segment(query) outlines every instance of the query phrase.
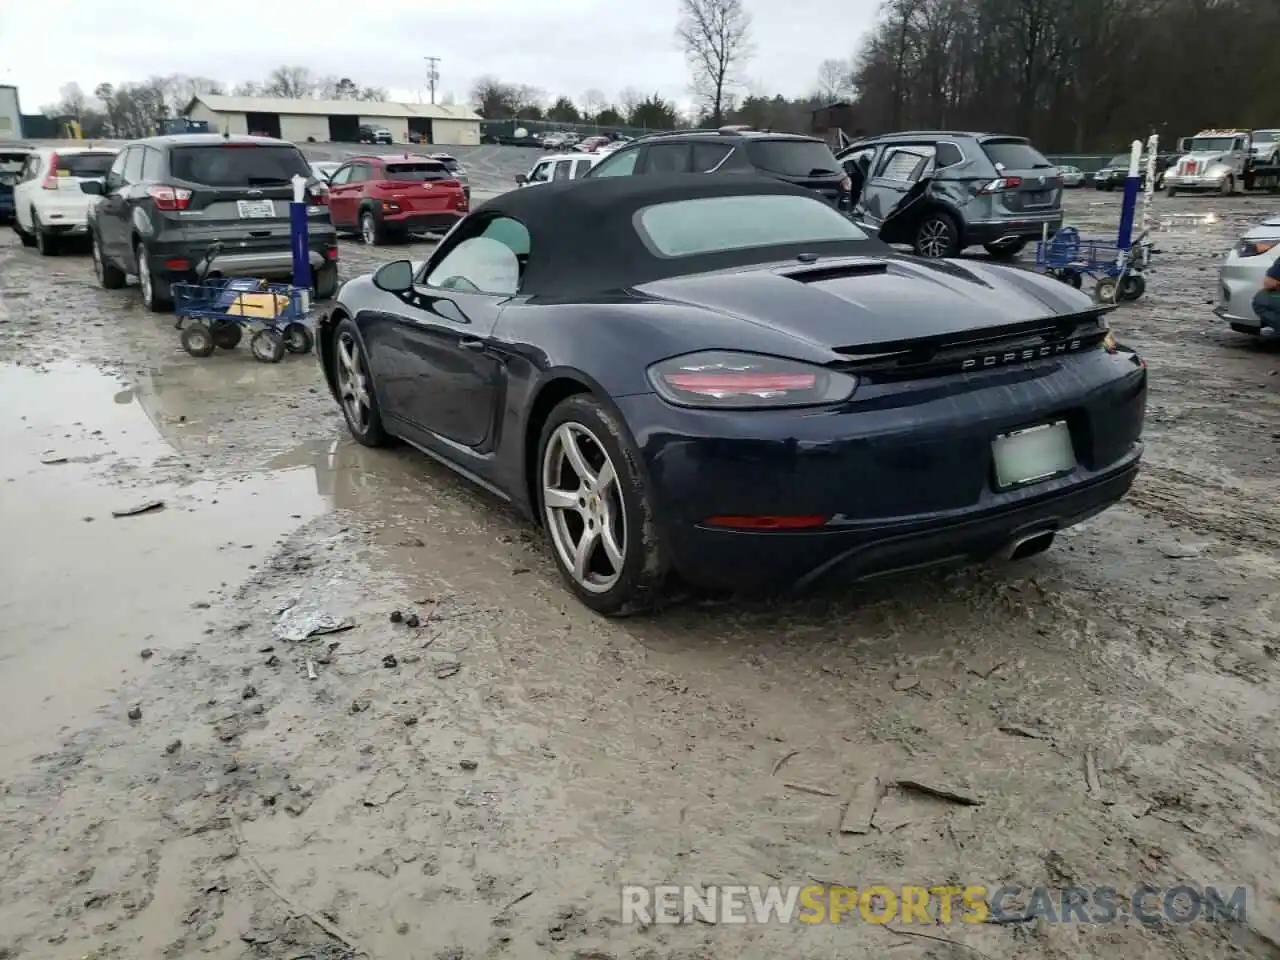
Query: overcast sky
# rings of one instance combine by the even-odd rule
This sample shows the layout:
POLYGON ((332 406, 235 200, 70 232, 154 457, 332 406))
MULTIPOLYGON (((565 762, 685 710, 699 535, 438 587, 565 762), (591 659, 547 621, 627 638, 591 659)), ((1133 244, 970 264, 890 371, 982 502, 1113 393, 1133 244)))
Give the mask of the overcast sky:
MULTIPOLYGON (((0 0, 0 83, 17 85, 24 113, 56 101, 61 84, 76 80, 87 93, 104 80, 115 83, 177 73, 208 76, 229 84, 260 79, 281 63, 305 65, 320 75, 349 76, 359 84, 386 87, 394 99, 417 100, 425 83, 425 55, 440 56, 441 88, 466 101, 475 78, 488 74, 580 100, 586 89, 597 88, 612 100, 626 86, 688 103, 688 70, 673 37, 678 0, 382 0, 368 5, 325 0, 217 0, 174 4, 92 0, 62 0, 53 7, 30 0, 0 0)), ((879 0, 854 0, 837 4, 827 0, 744 0, 752 14, 755 55, 743 70, 753 89, 795 96, 810 92, 821 60, 849 57, 873 19, 879 0)))

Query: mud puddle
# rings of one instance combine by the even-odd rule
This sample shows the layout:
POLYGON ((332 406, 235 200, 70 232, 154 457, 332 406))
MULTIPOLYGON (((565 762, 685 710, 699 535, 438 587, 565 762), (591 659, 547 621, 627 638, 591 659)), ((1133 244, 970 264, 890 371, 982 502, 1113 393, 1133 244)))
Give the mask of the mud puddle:
POLYGON ((21 756, 46 748, 59 728, 87 721, 113 686, 137 678, 148 666, 140 650, 176 650, 199 641, 206 630, 207 609, 275 549, 280 538, 327 508, 309 470, 299 469, 177 483, 161 479, 180 459, 137 402, 135 391, 117 379, 75 364, 57 364, 41 369, 0 365, 0 450, 0 524, 7 545, 0 563, 2 637, 0 644, 0 770, 21 756), (136 516, 112 516, 137 509, 136 516))

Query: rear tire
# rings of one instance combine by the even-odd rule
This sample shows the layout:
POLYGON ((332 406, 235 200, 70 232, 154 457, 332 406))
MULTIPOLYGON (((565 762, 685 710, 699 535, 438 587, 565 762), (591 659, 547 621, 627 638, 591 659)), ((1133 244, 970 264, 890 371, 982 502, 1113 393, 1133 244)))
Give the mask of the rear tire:
POLYGON ((12 226, 15 233, 16 233, 24 247, 32 247, 35 243, 34 237, 25 230, 20 223, 15 211, 14 218, 12 226))
POLYGON ((335 392, 351 435, 359 443, 368 447, 380 447, 389 445, 392 439, 385 429, 380 414, 375 383, 371 374, 361 338, 355 324, 349 319, 342 319, 334 334, 332 353, 332 381, 335 385, 335 392))
POLYGON ((917 256, 938 259, 958 256, 961 251, 959 229, 954 219, 945 212, 937 211, 925 215, 916 228, 913 243, 913 249, 917 256))
POLYGON ((1166 187, 1165 193, 1167 197, 1172 198, 1177 195, 1177 188, 1173 186, 1166 187))
POLYGON ((144 243, 139 242, 135 249, 140 286, 144 305, 150 313, 167 313, 173 308, 168 281, 157 278, 151 269, 149 254, 144 243))
POLYGON ((304 354, 311 352, 314 345, 314 337, 311 331, 304 323, 292 322, 285 326, 282 333, 282 338, 286 349, 289 353, 304 354))
POLYGON ((41 256, 54 256, 58 254, 60 246, 58 238, 44 229, 34 209, 31 212, 35 247, 41 256))
POLYGON ((666 551, 653 516, 655 508, 646 477, 638 471, 639 455, 616 418, 590 394, 577 394, 555 406, 543 427, 539 445, 537 484, 538 506, 556 565, 569 588, 586 607, 606 616, 625 616, 645 612, 659 602, 668 571, 666 551), (572 465, 576 460, 589 475, 585 477, 572 465))
POLYGON ((315 277, 315 295, 317 300, 325 300, 330 299, 336 294, 339 284, 338 267, 336 263, 327 265, 316 272, 315 277))
POLYGON ((990 257, 996 260, 1005 261, 1013 260, 1022 252, 1026 245, 1026 240, 1019 240, 1013 243, 1004 245, 992 244, 985 244, 984 248, 990 257))
POLYGON ((1118 295, 1119 300, 1132 301, 1139 300, 1145 291, 1145 280, 1143 276, 1131 275, 1125 277, 1120 284, 1118 295))
POLYGON ((242 339, 243 333, 240 324, 233 320, 214 321, 211 327, 212 340, 219 349, 230 350, 237 348, 242 339))
POLYGON ((371 210, 365 209, 360 216, 360 236, 365 245, 372 246, 380 246, 387 244, 387 235, 385 230, 371 210))

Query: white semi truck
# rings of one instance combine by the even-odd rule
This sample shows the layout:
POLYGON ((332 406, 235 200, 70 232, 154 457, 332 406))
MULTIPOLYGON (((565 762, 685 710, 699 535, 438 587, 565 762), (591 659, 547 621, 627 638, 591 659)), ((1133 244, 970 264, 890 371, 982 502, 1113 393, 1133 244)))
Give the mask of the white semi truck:
POLYGON ((21 113, 17 86, 0 85, 0 142, 22 140, 22 134, 21 113))
MULTIPOLYGON (((1261 189, 1275 190, 1280 183, 1280 167, 1276 166, 1270 153, 1255 150, 1254 132, 1246 129, 1208 129, 1179 141, 1180 158, 1167 170, 1164 179, 1165 192, 1171 197, 1180 192, 1214 192, 1227 195, 1246 190, 1261 189)), ((1274 131, 1257 131, 1264 134, 1274 131)))

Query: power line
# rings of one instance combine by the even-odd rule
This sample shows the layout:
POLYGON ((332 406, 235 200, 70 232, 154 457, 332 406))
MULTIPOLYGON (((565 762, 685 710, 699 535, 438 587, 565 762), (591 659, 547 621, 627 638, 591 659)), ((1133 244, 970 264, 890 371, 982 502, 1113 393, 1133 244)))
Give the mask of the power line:
POLYGON ((427 81, 430 93, 430 102, 435 105, 436 99, 436 92, 439 79, 439 73, 437 65, 441 58, 434 56, 423 57, 427 63, 427 81))

